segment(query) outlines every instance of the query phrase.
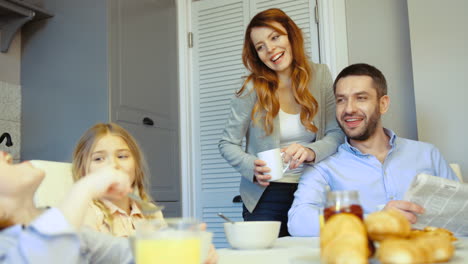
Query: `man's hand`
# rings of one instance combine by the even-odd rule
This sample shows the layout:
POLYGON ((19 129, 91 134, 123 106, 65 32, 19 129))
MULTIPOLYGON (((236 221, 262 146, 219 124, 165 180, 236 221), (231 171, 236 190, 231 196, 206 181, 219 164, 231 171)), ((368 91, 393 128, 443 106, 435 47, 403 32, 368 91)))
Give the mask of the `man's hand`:
POLYGON ((409 221, 413 224, 417 222, 417 215, 415 214, 423 214, 426 210, 421 206, 417 204, 408 201, 398 200, 393 200, 389 202, 386 205, 383 209, 384 210, 394 209, 401 212, 409 221))

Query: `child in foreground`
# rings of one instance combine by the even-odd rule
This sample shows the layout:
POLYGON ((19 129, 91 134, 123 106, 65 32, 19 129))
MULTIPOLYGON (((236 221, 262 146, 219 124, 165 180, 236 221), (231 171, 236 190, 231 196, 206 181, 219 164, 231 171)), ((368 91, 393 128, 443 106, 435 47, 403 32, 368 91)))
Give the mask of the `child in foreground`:
POLYGON ((35 192, 45 176, 43 171, 32 166, 30 162, 25 162, 13 165, 8 154, 0 151, 0 210, 0 260, 4 263, 132 263, 133 259, 129 247, 128 240, 114 237, 85 229, 79 231, 89 202, 93 199, 102 198, 117 199, 124 196, 131 191, 129 178, 125 173, 109 166, 103 167, 74 184, 68 194, 57 208, 42 209, 35 207, 33 199, 35 192))

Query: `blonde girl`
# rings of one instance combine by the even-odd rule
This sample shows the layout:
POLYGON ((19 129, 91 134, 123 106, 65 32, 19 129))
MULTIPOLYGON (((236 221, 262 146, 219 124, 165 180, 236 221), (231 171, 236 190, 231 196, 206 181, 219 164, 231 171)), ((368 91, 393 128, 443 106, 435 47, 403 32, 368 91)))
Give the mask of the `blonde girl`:
MULTIPOLYGON (((146 166, 143 155, 136 141, 125 129, 114 123, 98 123, 86 131, 80 139, 73 153, 72 170, 73 176, 75 181, 94 171, 99 169, 104 166, 111 166, 126 173, 130 179, 134 193, 140 196, 142 200, 149 201, 153 201, 145 188, 146 174, 146 166)), ((160 211, 150 216, 143 215, 138 205, 132 200, 126 196, 120 199, 95 199, 89 206, 85 221, 86 225, 98 231, 118 236, 124 237, 133 235, 136 221, 146 218, 163 219, 162 211, 160 211)))

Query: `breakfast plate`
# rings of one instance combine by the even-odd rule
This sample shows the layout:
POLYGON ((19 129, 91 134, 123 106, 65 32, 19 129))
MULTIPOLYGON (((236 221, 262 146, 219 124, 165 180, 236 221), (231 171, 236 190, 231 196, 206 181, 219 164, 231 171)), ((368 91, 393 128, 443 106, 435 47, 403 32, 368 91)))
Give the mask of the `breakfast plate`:
POLYGON ((293 258, 290 260, 290 264, 305 264, 320 263, 320 257, 319 255, 315 255, 313 256, 302 256, 293 258))
POLYGON ((463 241, 459 240, 452 242, 456 249, 460 249, 464 248, 464 244, 463 241))

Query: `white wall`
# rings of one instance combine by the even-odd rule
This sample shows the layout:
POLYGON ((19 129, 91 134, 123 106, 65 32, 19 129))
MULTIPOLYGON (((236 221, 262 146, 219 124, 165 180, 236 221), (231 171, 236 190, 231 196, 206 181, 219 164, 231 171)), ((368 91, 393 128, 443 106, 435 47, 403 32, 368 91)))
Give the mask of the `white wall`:
POLYGON ((468 142, 467 138, 468 124, 468 106, 467 102, 468 96, 468 18, 467 14, 468 8, 468 0, 451 0, 442 2, 434 0, 410 0, 408 4, 409 21, 411 36, 411 43, 418 129, 419 140, 430 142, 436 145, 448 161, 460 163, 465 181, 468 181, 468 142))
POLYGON ((33 159, 39 159, 55 161, 69 161, 74 147, 82 133, 89 127, 98 122, 107 122, 109 114, 108 91, 107 30, 107 3, 112 1, 78 0, 44 0, 44 8, 55 16, 51 18, 28 23, 22 27, 21 75, 22 97, 22 136, 21 158, 26 160, 33 159))
POLYGON ((7 53, 0 53, 0 135, 6 132, 10 134, 13 145, 10 147, 6 146, 6 139, 0 145, 0 150, 10 153, 17 162, 20 158, 21 136, 21 95, 20 76, 21 54, 21 34, 17 33, 14 38, 7 53))
POLYGON ((391 99, 390 111, 383 117, 384 126, 395 131, 399 136, 412 139, 418 139, 413 88, 411 53, 406 1, 382 0, 346 0, 346 10, 348 49, 349 64, 364 62, 375 66, 382 71, 388 81, 388 92, 391 99))
POLYGON ((21 34, 17 33, 13 39, 9 48, 8 52, 4 53, 0 52, 0 81, 6 82, 12 84, 20 84, 20 76, 21 54, 21 34))

